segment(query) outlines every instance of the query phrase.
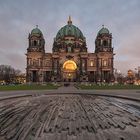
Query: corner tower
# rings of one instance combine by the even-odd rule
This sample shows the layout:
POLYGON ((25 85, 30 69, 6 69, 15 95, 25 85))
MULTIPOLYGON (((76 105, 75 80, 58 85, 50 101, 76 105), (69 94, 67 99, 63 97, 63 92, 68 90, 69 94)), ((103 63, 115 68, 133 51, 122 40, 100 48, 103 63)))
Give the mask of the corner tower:
POLYGON ((41 31, 38 27, 38 24, 35 29, 34 27, 34 29, 30 32, 32 33, 29 33, 28 41, 29 39, 29 45, 27 51, 30 52, 45 52, 44 45, 45 45, 45 41, 43 35, 41 31))
POLYGON ((99 31, 96 38, 95 43, 95 52, 97 56, 97 81, 100 82, 108 82, 108 83, 114 80, 113 71, 114 67, 114 63, 113 62, 114 56, 112 44, 112 35, 109 31, 108 29, 103 26, 99 31))
POLYGON ((112 35, 107 28, 104 27, 104 24, 102 28, 98 33, 95 41, 95 51, 96 53, 101 52, 113 52, 112 43, 112 35))
POLYGON ((28 41, 29 43, 28 42, 27 55, 26 53, 27 59, 27 66, 26 71, 27 79, 26 77, 27 82, 39 82, 43 81, 42 66, 43 57, 45 53, 45 47, 44 49, 45 41, 43 35, 41 31, 38 27, 37 25, 36 28, 35 28, 30 32, 32 33, 29 33, 28 41))

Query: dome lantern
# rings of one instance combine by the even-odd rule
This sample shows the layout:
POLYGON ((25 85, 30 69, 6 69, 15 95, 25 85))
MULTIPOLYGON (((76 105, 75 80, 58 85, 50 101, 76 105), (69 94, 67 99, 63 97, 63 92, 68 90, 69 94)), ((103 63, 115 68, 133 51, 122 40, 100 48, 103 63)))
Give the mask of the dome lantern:
POLYGON ((36 29, 35 27, 31 32, 31 35, 43 35, 41 31, 38 27, 38 25, 36 25, 36 29))
POLYGON ((71 25, 72 23, 71 16, 69 16, 68 23, 68 25, 71 25))
POLYGON ((110 34, 109 30, 105 27, 104 26, 104 25, 101 26, 103 27, 99 30, 98 35, 105 34, 110 34))

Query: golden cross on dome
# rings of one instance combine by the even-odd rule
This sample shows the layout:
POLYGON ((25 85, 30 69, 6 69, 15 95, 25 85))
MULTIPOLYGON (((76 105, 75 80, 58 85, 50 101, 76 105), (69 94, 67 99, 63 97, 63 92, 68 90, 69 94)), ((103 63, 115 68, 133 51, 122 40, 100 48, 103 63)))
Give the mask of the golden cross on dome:
POLYGON ((71 16, 69 16, 68 23, 70 26, 72 23, 71 16))

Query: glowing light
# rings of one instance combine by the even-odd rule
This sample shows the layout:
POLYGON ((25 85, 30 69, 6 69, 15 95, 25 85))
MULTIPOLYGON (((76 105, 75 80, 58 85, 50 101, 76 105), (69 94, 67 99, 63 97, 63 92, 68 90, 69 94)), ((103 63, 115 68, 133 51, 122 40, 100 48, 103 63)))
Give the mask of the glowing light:
POLYGON ((63 65, 63 69, 68 70, 69 70, 73 71, 77 69, 77 66, 75 62, 71 60, 67 60, 63 65))

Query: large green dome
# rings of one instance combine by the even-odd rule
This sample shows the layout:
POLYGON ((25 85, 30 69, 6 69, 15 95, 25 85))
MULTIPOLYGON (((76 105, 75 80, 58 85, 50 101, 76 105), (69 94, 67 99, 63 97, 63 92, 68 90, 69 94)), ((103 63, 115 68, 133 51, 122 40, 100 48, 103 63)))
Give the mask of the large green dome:
POLYGON ((103 26, 102 29, 98 32, 98 36, 100 34, 109 34, 109 30, 103 26))
POLYGON ((35 28, 31 31, 31 35, 42 35, 42 32, 41 31, 38 27, 37 25, 36 28, 35 28))
POLYGON ((85 37, 84 38, 83 34, 79 28, 72 24, 71 18, 69 16, 68 24, 61 28, 58 32, 56 36, 56 41, 58 39, 62 39, 63 37, 70 36, 74 37, 79 39, 79 38, 83 40, 85 37))

